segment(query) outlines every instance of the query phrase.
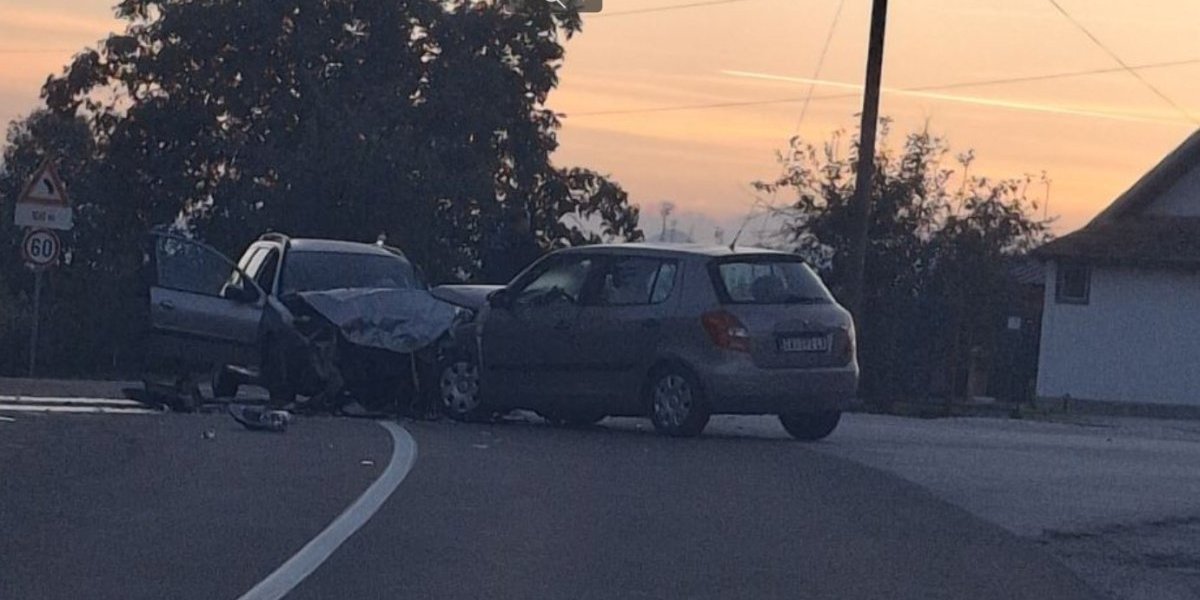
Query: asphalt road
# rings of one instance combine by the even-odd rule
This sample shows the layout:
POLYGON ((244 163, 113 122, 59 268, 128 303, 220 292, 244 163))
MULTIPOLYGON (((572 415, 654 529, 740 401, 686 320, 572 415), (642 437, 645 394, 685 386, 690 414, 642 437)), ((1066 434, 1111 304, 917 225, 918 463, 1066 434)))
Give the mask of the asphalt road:
POLYGON ((388 434, 374 423, 328 419, 300 424, 283 435, 248 432, 224 416, 138 415, 42 415, 19 413, 12 422, 0 422, 0 594, 5 600, 67 598, 219 599, 239 597, 329 523, 377 476, 391 449, 388 434), (361 466, 363 459, 374 461, 374 466, 361 466))
MULTIPOLYGON (((384 506, 287 597, 292 598, 1051 598, 1094 598, 1091 590, 1037 545, 971 515, 907 481, 791 441, 716 434, 695 440, 664 439, 644 431, 608 427, 585 431, 559 430, 537 424, 469 425, 442 422, 404 424, 418 446, 416 464, 384 506)), ((250 433, 221 416, 20 415, 0 427, 0 598, 238 598, 318 534, 379 476, 393 450, 387 431, 368 420, 300 419, 287 434, 250 433)))

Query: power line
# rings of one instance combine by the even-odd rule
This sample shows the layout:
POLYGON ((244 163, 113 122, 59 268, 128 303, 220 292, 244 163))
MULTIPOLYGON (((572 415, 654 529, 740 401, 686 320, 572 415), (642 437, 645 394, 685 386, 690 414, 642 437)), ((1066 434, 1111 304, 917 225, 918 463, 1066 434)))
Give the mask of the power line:
POLYGON ((1129 65, 1125 61, 1073 16, 1056 0, 1048 0, 1054 8, 1090 39, 1093 43, 1107 54, 1126 71, 1161 99, 1176 110, 1188 120, 1194 123, 1200 124, 1188 111, 1174 101, 1129 65))
MULTIPOLYGON (((830 24, 815 66, 813 76, 803 101, 802 107, 791 136, 793 138, 798 135, 804 121, 820 76, 846 0, 840 0, 830 24)), ((751 204, 741 225, 735 234, 734 245, 751 221, 755 218, 759 208, 763 209, 760 215, 758 242, 762 240, 764 231, 769 221, 771 214, 777 210, 774 205, 774 200, 765 200, 759 197, 755 197, 755 201, 751 204)), ((787 175, 788 165, 785 161, 780 166, 780 179, 787 175)))
MULTIPOLYGON (((1120 72, 1184 66, 1200 64, 1200 59, 1189 59, 1184 60, 1134 65, 1128 67, 1106 68, 1037 75, 969 81, 903 88, 902 91, 934 91, 1061 79, 1120 72)), ((603 116, 728 108, 804 102, 806 97, 793 97, 784 98, 673 105, 640 109, 625 109, 593 111, 567 114, 571 117, 603 116)), ((809 100, 824 100, 854 98, 861 96, 860 92, 814 96, 809 100)))
POLYGON ((588 20, 599 18, 615 17, 642 14, 687 9, 752 1, 755 0, 707 0, 709 1, 694 2, 683 4, 671 5, 613 12, 602 12, 586 16, 588 20))
MULTIPOLYGON (((823 46, 818 59, 812 79, 816 80, 819 78, 830 46, 838 24, 845 2, 845 0, 840 0, 826 36, 823 46)), ((793 136, 799 133, 799 130, 804 120, 810 104, 816 85, 815 81, 809 85, 797 122, 793 131, 793 136)))

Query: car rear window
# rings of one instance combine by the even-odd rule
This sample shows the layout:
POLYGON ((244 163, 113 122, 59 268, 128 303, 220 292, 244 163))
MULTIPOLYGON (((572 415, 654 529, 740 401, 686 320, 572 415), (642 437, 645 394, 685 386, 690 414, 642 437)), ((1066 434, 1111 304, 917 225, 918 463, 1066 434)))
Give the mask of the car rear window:
POLYGON ((818 276, 800 259, 768 257, 748 257, 746 258, 726 259, 716 263, 712 270, 717 291, 723 302, 737 304, 818 304, 831 303, 833 298, 818 276))

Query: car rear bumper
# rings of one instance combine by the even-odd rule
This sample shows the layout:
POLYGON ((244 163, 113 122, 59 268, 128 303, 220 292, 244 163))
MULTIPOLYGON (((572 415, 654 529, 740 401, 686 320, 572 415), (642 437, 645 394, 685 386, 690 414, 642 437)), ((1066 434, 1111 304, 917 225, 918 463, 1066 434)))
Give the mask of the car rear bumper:
POLYGON ((769 414, 791 412, 814 412, 828 410, 845 410, 849 407, 857 391, 860 367, 855 363, 835 368, 785 369, 764 369, 756 367, 747 360, 726 363, 700 374, 714 412, 730 414, 769 414))

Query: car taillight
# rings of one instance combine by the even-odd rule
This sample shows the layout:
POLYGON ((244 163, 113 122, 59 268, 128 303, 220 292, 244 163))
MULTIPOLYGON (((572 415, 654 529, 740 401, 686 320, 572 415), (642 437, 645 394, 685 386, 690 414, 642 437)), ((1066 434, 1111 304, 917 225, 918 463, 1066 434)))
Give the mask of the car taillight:
POLYGON ((749 332, 735 316, 725 310, 719 310, 706 313, 700 318, 706 331, 715 345, 725 349, 744 352, 750 352, 750 341, 749 332))

